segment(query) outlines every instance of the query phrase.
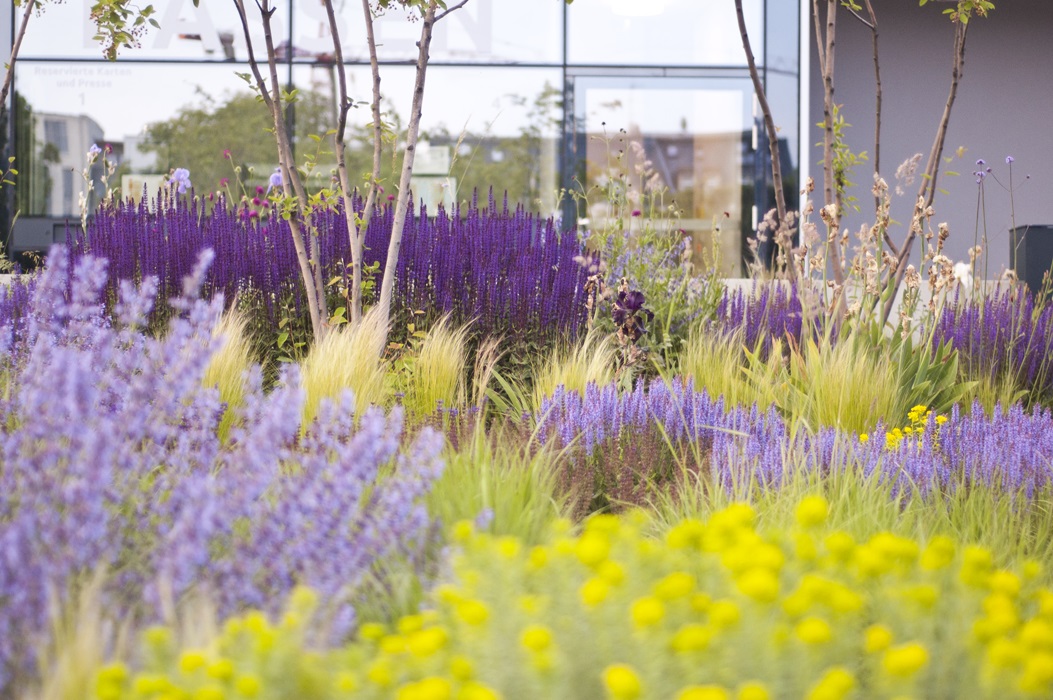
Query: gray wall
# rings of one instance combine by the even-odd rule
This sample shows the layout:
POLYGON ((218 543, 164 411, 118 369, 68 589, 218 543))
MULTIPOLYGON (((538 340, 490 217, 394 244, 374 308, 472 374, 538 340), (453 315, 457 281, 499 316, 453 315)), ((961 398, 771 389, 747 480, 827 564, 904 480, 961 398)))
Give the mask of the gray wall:
MULTIPOLYGON (((976 231, 978 188, 973 174, 981 157, 1008 189, 1007 155, 1012 155, 1016 224, 1053 224, 1053 16, 1053 6, 1046 0, 1008 0, 999 3, 987 19, 976 19, 969 30, 963 76, 951 117, 944 154, 953 156, 959 145, 966 148, 964 155, 943 167, 961 175, 940 177, 938 185, 948 192, 936 194, 935 221, 950 223, 949 256, 965 261, 976 231)), ((883 95, 881 172, 893 188, 896 167, 915 153, 922 153, 921 170, 932 144, 950 85, 953 27, 941 12, 952 4, 932 1, 922 9, 916 0, 874 1, 878 15, 883 95)), ((852 151, 873 151, 874 111, 874 81, 870 31, 843 10, 838 13, 835 96, 852 128, 847 131, 852 151)), ((995 277, 1009 263, 1010 193, 989 176, 985 183, 988 277, 995 277)), ((872 163, 864 163, 853 172, 861 214, 852 213, 844 224, 854 233, 864 221, 872 221, 872 163)), ((811 37, 810 123, 822 121, 822 90, 813 30, 811 37)), ((919 182, 900 197, 893 196, 892 217, 900 223, 892 238, 898 242, 903 238, 919 182)), ((813 146, 810 174, 815 178, 819 203, 822 197, 822 148, 813 146)), ((812 125, 809 144, 821 143, 822 130, 812 125)))

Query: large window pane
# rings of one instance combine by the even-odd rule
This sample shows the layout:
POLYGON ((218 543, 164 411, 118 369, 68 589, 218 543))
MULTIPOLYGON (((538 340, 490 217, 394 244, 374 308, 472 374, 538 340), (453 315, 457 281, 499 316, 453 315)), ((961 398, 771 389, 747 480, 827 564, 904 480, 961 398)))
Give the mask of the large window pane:
MULTIPOLYGON (((433 204, 441 188, 446 188, 443 199, 448 203, 469 200, 476 189, 484 201, 491 186, 500 199, 507 190, 510 204, 521 203, 530 208, 548 213, 556 212, 558 146, 562 114, 561 72, 556 69, 497 67, 468 68, 435 66, 428 69, 421 128, 424 144, 416 153, 414 194, 433 204)), ((413 67, 382 66, 382 75, 385 121, 403 130, 408 119, 415 74, 413 67)), ((371 114, 367 103, 350 111, 348 139, 352 175, 370 171, 372 159, 371 114)), ((328 68, 296 66, 297 87, 316 93, 330 92, 332 79, 328 68)), ((348 88, 354 100, 370 100, 371 78, 367 67, 358 66, 347 69, 348 88)), ((384 166, 389 194, 393 190, 392 157, 387 151, 384 166)))
MULTIPOLYGON (((560 2, 514 3, 485 0, 467 4, 436 24, 430 56, 433 62, 560 63, 562 59, 562 6, 560 2)), ((153 0, 160 29, 149 27, 142 36, 140 48, 121 50, 121 57, 133 59, 244 61, 247 57, 243 31, 233 1, 201 2, 195 7, 193 0, 153 0)), ((62 4, 49 4, 43 15, 33 18, 20 52, 23 57, 97 58, 102 56, 89 15, 92 0, 71 0, 62 4)), ((291 32, 294 59, 308 61, 333 55, 329 25, 324 6, 316 0, 273 0, 272 33, 280 55, 287 56, 291 32)), ((394 8, 376 20, 375 31, 380 60, 416 60, 421 23, 408 19, 413 11, 394 8)), ((361 2, 337 3, 340 39, 346 60, 368 62, 361 2)), ((265 57, 263 28, 255 3, 248 2, 250 29, 256 56, 265 57)))
MULTIPOLYGON (((568 11, 569 62, 577 64, 660 65, 744 65, 745 61, 733 3, 696 0, 590 0, 573 4, 568 11)), ((755 55, 763 62, 763 0, 744 0, 744 11, 755 55)))
MULTIPOLYGON (((675 224, 691 236, 700 259, 718 246, 720 271, 733 277, 741 274, 743 234, 752 224, 752 134, 750 106, 753 93, 748 79, 619 77, 615 78, 577 78, 575 84, 576 121, 584 147, 584 191, 593 191, 613 177, 625 176, 630 181, 629 196, 660 196, 665 203, 675 202, 683 217, 675 224)), ((602 196, 590 198, 586 214, 592 229, 601 229, 613 213, 602 196)))
MULTIPOLYGON (((79 216, 78 193, 86 187, 80 175, 67 183, 62 172, 81 173, 91 143, 111 143, 122 165, 111 185, 117 185, 122 175, 161 176, 178 167, 188 167, 198 193, 236 185, 235 165, 243 166, 241 176, 251 185, 263 183, 277 163, 273 136, 266 132, 270 115, 235 73, 247 70, 243 65, 202 65, 189 72, 183 65, 62 63, 25 61, 18 66, 19 132, 23 135, 19 156, 24 182, 36 181, 31 199, 24 202, 23 215, 79 216), (114 70, 104 87, 86 89, 66 75, 91 69, 114 70), (144 100, 144 92, 159 84, 165 87, 144 100)), ((449 203, 466 200, 476 188, 484 199, 492 186, 499 197, 507 190, 510 201, 548 212, 556 210, 558 136, 562 115, 559 69, 512 68, 461 68, 433 66, 428 75, 414 191, 434 204, 438 195, 449 203)), ((328 138, 318 144, 308 135, 324 136, 336 123, 333 67, 297 65, 293 76, 300 96, 294 107, 298 161, 317 151, 314 185, 328 184, 334 163, 328 138)), ((359 66, 346 69, 350 96, 363 104, 350 111, 348 138, 352 177, 358 180, 372 163, 369 68, 359 66)), ((406 66, 386 66, 382 69, 385 122, 400 131, 405 128, 413 91, 414 68, 406 66)), ((389 150, 384 157, 387 193, 394 192, 398 165, 389 150)))
MULTIPOLYGON (((109 183, 112 188, 120 185, 123 175, 161 175, 176 167, 188 167, 198 192, 214 189, 221 177, 233 177, 231 162, 224 159, 223 149, 230 149, 245 163, 259 166, 263 180, 275 163, 273 137, 263 130, 269 119, 267 111, 234 73, 246 67, 237 65, 203 65, 189 71, 182 65, 146 64, 108 64, 19 61, 16 76, 16 113, 18 180, 15 193, 23 216, 79 216, 79 193, 88 189, 81 173, 86 166, 88 150, 92 144, 113 146, 111 157, 122 164, 109 183), (94 70, 109 70, 103 86, 87 87, 71 76, 94 70)), ((101 167, 98 163, 91 174, 96 193, 101 192, 101 167)))
MULTIPOLYGON (((562 59, 562 3, 556 0, 540 2, 508 2, 504 0, 476 0, 455 11, 436 24, 430 54, 432 62, 511 63, 560 63, 562 59)), ((412 11, 393 9, 376 19, 375 30, 379 59, 384 60, 415 60, 418 55, 417 43, 421 27, 420 21, 410 21, 412 11)), ((328 21, 321 3, 309 0, 297 1, 294 22, 295 47, 304 53, 314 55, 332 53, 332 48, 328 21)), ((345 61, 368 62, 363 13, 360 2, 346 2, 339 6, 338 24, 345 61)))
MULTIPOLYGON (((188 60, 220 61, 247 60, 243 30, 233 2, 222 0, 217 2, 201 1, 195 8, 193 0, 154 0, 155 16, 161 28, 148 27, 141 37, 139 48, 121 50, 120 57, 132 59, 188 60)), ((88 18, 93 0, 69 0, 64 3, 49 3, 42 15, 31 20, 19 55, 24 58, 102 58, 102 51, 99 43, 93 39, 97 29, 88 18)), ((290 0, 272 0, 271 5, 277 9, 271 22, 275 45, 287 46, 290 27, 290 0)), ((263 29, 255 3, 249 2, 250 28, 257 55, 265 55, 263 29)), ((89 80, 103 81, 103 74, 100 68, 84 76, 70 76, 89 87, 89 80)))

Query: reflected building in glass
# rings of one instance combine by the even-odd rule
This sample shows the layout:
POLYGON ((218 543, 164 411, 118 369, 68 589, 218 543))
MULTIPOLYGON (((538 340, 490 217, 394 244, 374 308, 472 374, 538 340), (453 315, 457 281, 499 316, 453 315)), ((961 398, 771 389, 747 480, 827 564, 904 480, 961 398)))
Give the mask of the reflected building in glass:
MULTIPOLYGON (((699 256, 717 246, 725 275, 743 274, 747 238, 773 202, 767 146, 742 50, 733 3, 690 0, 579 0, 569 7, 561 0, 472 0, 435 26, 422 119, 423 140, 413 192, 431 206, 467 201, 476 190, 485 199, 489 190, 527 208, 563 217, 565 227, 601 228, 614 213, 600 191, 616 177, 682 213, 676 225, 690 235, 699 256)), ((188 167, 196 193, 226 190, 237 196, 238 177, 248 189, 265 182, 277 163, 266 111, 237 73, 248 73, 246 44, 233 3, 154 0, 159 26, 144 35, 140 49, 122 51, 118 62, 103 61, 89 18, 90 0, 69 0, 32 19, 17 65, 7 137, 21 174, 3 221, 19 211, 19 227, 53 226, 57 220, 80 221, 79 193, 85 190, 86 153, 92 143, 110 144, 119 166, 110 186, 124 182, 129 196, 177 167, 188 167)), ((336 123, 334 52, 324 8, 317 0, 278 0, 274 17, 283 86, 297 89, 299 97, 291 113, 299 159, 315 154, 314 185, 328 184, 333 158, 310 135, 324 136, 336 123)), ((783 0, 745 0, 744 5, 752 42, 779 131, 788 200, 795 203, 801 150, 800 3, 783 0)), ((338 20, 349 92, 357 106, 351 110, 347 141, 352 175, 368 172, 371 161, 370 73, 360 2, 343 3, 338 20)), ((393 10, 376 22, 385 120, 397 130, 407 122, 420 26, 393 10)), ((263 46, 262 30, 255 25, 254 46, 263 46)), ((393 157, 387 154, 384 172, 392 172, 393 157)))

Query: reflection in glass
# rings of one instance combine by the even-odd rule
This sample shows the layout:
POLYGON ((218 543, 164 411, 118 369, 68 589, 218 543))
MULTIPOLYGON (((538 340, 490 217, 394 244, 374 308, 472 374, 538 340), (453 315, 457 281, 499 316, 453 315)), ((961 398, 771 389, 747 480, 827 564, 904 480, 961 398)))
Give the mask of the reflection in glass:
MULTIPOLYGON (((522 3, 485 1, 470 2, 436 24, 430 56, 433 62, 560 63, 562 56, 562 5, 559 1, 522 3)), ((140 40, 140 48, 121 50, 122 58, 209 61, 244 61, 248 58, 242 26, 233 2, 200 2, 195 6, 194 0, 153 0, 159 28, 149 27, 140 40)), ((64 4, 50 3, 44 13, 34 19, 20 52, 23 58, 102 58, 100 45, 93 39, 96 31, 88 16, 94 0, 70 0, 64 4)), ((273 0, 272 31, 280 59, 312 60, 334 54, 325 6, 315 0, 273 0)), ((384 13, 374 22, 380 60, 416 60, 421 22, 406 19, 414 11, 398 8, 384 13)), ((361 2, 337 3, 338 24, 345 61, 368 62, 361 2)), ((255 55, 264 56, 263 28, 254 3, 247 3, 255 55)))
MULTIPOLYGON (((663 207, 672 206, 682 214, 676 225, 692 238, 697 260, 711 259, 715 247, 719 253, 719 266, 724 275, 741 275, 743 225, 750 227, 752 215, 744 173, 752 166, 752 134, 749 104, 752 94, 745 80, 582 78, 577 81, 578 122, 585 138, 585 190, 604 185, 612 178, 626 176, 631 204, 652 198, 663 207), (744 213, 744 199, 750 209, 744 213)), ((593 230, 600 229, 613 213, 605 197, 590 197, 586 214, 593 230)))
MULTIPOLYGON (((436 66, 429 68, 415 172, 414 193, 418 199, 431 191, 428 203, 469 201, 476 189, 484 201, 491 186, 499 199, 507 192, 510 204, 520 203, 546 214, 555 213, 558 184, 557 159, 562 110, 561 74, 555 69, 496 67, 471 68, 436 66)), ((405 126, 412 96, 414 69, 403 66, 383 66, 383 121, 401 131, 405 126)), ((372 131, 369 105, 363 104, 350 111, 347 136, 349 171, 356 180, 372 169, 372 131)), ((331 93, 332 78, 328 66, 296 66, 297 88, 313 93, 331 93)), ((367 67, 348 67, 348 90, 354 100, 369 100, 371 78, 367 67)), ((392 193, 398 179, 394 152, 386 145, 382 173, 387 195, 392 193)))
MULTIPOLYGON (((567 17, 569 62, 576 64, 658 65, 744 65, 745 61, 733 3, 696 0, 590 0, 572 5, 567 17)), ((765 0, 744 0, 744 12, 758 62, 764 62, 764 31, 762 20, 765 0)))

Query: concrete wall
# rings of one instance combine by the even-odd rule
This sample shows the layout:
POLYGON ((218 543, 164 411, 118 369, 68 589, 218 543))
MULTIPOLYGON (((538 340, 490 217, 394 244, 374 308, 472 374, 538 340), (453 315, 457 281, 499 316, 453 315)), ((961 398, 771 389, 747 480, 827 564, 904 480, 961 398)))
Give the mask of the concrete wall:
MULTIPOLYGON (((958 177, 941 176, 938 183, 948 194, 937 193, 934 220, 950 223, 949 256, 963 261, 976 233, 978 186, 973 175, 978 157, 984 159, 997 178, 1008 188, 1007 155, 1012 155, 1016 224, 1053 224, 1053 44, 1053 5, 1047 0, 1010 0, 996 3, 996 8, 987 19, 975 19, 968 33, 964 71, 945 144, 945 155, 954 155, 959 146, 967 150, 943 168, 961 173, 958 177)), ((894 3, 874 1, 879 23, 883 97, 881 171, 892 187, 897 166, 915 153, 923 153, 920 169, 924 167, 949 90, 954 28, 941 12, 954 4, 934 1, 921 8, 916 0, 902 0, 894 3)), ((873 57, 869 30, 843 10, 838 13, 835 95, 849 124, 848 141, 853 151, 873 151, 874 111, 873 57)), ((1009 261, 1011 212, 1009 192, 988 176, 985 185, 989 277, 995 277, 1009 261)), ((849 215, 845 224, 854 233, 863 221, 872 221, 872 163, 864 163, 853 173, 862 214, 849 215)), ((814 124, 823 120, 822 89, 813 30, 811 37, 810 121, 814 124)), ((901 197, 894 197, 892 215, 900 224, 893 240, 902 240, 918 187, 918 181, 901 197)), ((822 198, 822 148, 812 146, 810 174, 815 177, 818 199, 822 198)), ((809 144, 821 143, 822 131, 813 125, 809 144)))

